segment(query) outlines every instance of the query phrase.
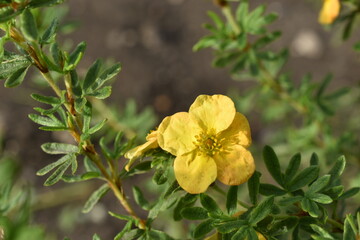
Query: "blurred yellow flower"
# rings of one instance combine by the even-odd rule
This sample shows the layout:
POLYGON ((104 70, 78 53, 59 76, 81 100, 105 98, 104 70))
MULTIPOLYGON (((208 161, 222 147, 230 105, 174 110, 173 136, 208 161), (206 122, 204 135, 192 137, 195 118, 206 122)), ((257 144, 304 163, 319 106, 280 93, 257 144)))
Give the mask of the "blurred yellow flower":
POLYGON ((180 112, 165 118, 159 126, 157 139, 160 147, 165 150, 176 156, 174 163, 174 168, 175 176, 180 186, 188 192, 193 194, 205 192, 210 184, 217 179, 223 183, 229 185, 238 185, 247 181, 251 176, 255 170, 255 166, 253 158, 250 152, 246 149, 251 143, 250 127, 246 118, 240 113, 236 112, 234 104, 230 98, 222 95, 199 95, 191 106, 188 112, 180 112))
POLYGON ((320 12, 319 18, 319 22, 322 24, 330 24, 336 19, 339 14, 340 10, 340 1, 338 0, 323 0, 323 4, 322 8, 320 12))
POLYGON ((147 142, 146 142, 143 144, 132 149, 125 153, 124 157, 129 159, 129 160, 128 164, 125 166, 125 170, 128 171, 129 171, 130 167, 135 160, 141 156, 147 151, 151 149, 153 149, 159 147, 157 140, 157 135, 158 135, 157 131, 152 131, 152 132, 148 134, 146 138, 147 142))

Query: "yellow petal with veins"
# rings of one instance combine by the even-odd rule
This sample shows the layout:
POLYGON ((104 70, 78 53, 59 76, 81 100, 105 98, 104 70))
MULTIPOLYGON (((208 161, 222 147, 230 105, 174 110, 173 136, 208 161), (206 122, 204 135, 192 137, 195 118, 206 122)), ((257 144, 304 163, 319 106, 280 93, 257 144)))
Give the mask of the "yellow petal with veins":
POLYGON ((251 136, 250 127, 248 121, 244 115, 238 112, 237 111, 234 119, 230 126, 225 130, 220 133, 219 136, 220 139, 224 139, 224 145, 227 142, 232 143, 230 142, 235 142, 235 143, 243 146, 246 147, 250 146, 251 142, 251 136))
POLYGON ((215 163, 213 159, 205 154, 197 155, 197 151, 193 151, 193 152, 176 157, 174 161, 174 170, 175 176, 180 186, 186 191, 192 194, 196 194, 205 192, 211 183, 216 180, 217 172, 217 168, 215 163))
POLYGON ((189 114, 194 117, 199 124, 205 132, 212 130, 216 133, 224 130, 230 126, 234 119, 236 110, 233 101, 229 97, 222 95, 211 95, 213 96, 205 95, 199 95, 189 109, 189 114))
POLYGON ((188 112, 180 112, 168 117, 166 117, 158 127, 158 142, 160 147, 165 150, 176 156, 186 153, 190 152, 196 148, 194 144, 195 139, 195 135, 201 131, 199 127, 196 123, 190 116, 188 112))
POLYGON ((227 185, 238 185, 243 183, 247 181, 253 174, 255 170, 255 165, 254 160, 251 153, 243 147, 239 145, 232 145, 226 152, 222 152, 214 156, 215 161, 217 166, 217 179, 223 183, 227 185))

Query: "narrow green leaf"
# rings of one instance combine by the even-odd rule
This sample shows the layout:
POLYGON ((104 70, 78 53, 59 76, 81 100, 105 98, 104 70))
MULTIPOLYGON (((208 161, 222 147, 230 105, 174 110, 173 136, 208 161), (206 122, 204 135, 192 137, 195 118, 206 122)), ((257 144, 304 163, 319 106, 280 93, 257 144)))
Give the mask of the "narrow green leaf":
POLYGON ((168 178, 168 171, 167 171, 162 168, 160 168, 156 170, 154 174, 152 179, 157 185, 161 185, 165 183, 166 183, 166 182, 168 178))
POLYGON ((226 207, 229 215, 231 215, 235 213, 237 209, 237 202, 238 186, 230 186, 228 192, 227 191, 226 207))
POLYGON ((84 206, 82 210, 83 213, 87 213, 91 211, 98 201, 108 192, 110 188, 108 185, 109 184, 104 184, 98 189, 94 192, 92 194, 87 201, 84 206))
POLYGON ((45 96, 37 94, 31 94, 31 97, 35 100, 42 103, 51 104, 61 104, 61 99, 57 97, 47 96, 45 96))
POLYGON ((37 172, 36 174, 39 176, 42 176, 46 174, 56 167, 62 164, 67 161, 69 161, 72 157, 72 155, 66 155, 62 157, 55 162, 52 163, 46 166, 38 171, 37 172))
POLYGON ((252 204, 256 205, 258 200, 257 196, 258 196, 260 185, 260 179, 261 173, 255 171, 251 178, 249 179, 248 184, 248 188, 250 200, 252 204))
POLYGON ((127 215, 118 214, 110 211, 108 212, 110 216, 111 214, 111 216, 121 220, 128 221, 133 221, 135 220, 131 217, 127 215))
POLYGON ((91 127, 88 131, 89 134, 93 134, 101 129, 105 124, 107 120, 108 119, 105 119, 103 120, 92 127, 91 127))
POLYGON ((203 193, 201 194, 200 195, 200 201, 203 207, 211 213, 213 213, 217 214, 222 215, 222 211, 221 210, 214 199, 213 199, 209 196, 203 193))
POLYGON ((86 43, 84 42, 80 42, 75 49, 70 55, 64 67, 64 71, 69 71, 75 69, 75 68, 82 58, 86 48, 86 43))
POLYGON ((69 160, 65 162, 56 169, 49 178, 45 181, 44 186, 50 186, 58 182, 61 178, 70 165, 71 163, 70 158, 69 160))
POLYGON ((312 193, 311 195, 307 195, 307 197, 313 201, 324 204, 328 204, 332 202, 332 199, 328 196, 324 194, 318 193, 312 193))
POLYGON ((319 192, 327 186, 330 180, 330 175, 325 175, 319 178, 311 184, 307 192, 305 193, 310 194, 314 193, 319 192))
POLYGON ((181 214, 183 218, 191 220, 202 220, 207 219, 209 218, 208 213, 204 208, 198 207, 188 207, 190 208, 185 208, 181 210, 181 214))
POLYGON ((173 238, 168 235, 164 232, 152 229, 148 233, 147 231, 147 235, 148 239, 165 240, 174 240, 173 238))
POLYGON ((47 131, 65 131, 69 129, 68 127, 64 126, 53 126, 55 127, 49 126, 51 127, 47 126, 43 126, 39 127, 40 130, 47 131))
POLYGON ((56 119, 48 117, 40 116, 36 114, 29 114, 28 117, 34 122, 40 125, 48 126, 49 127, 65 127, 63 123, 56 119))
POLYGON ((310 161, 310 165, 313 166, 319 165, 319 159, 317 154, 315 153, 314 152, 311 156, 310 161))
POLYGON ((245 19, 248 14, 249 8, 249 4, 247 0, 241 2, 236 10, 236 14, 235 14, 237 22, 241 24, 243 24, 245 21, 245 19))
POLYGON ((42 36, 40 40, 40 43, 43 44, 48 44, 53 42, 55 38, 58 25, 58 20, 56 19, 54 19, 51 24, 46 30, 42 36))
POLYGON ((15 87, 21 84, 23 81, 26 75, 27 71, 29 67, 24 67, 26 68, 22 68, 13 73, 5 82, 4 86, 8 88, 13 87, 15 87))
POLYGON ((64 2, 64 0, 33 0, 28 3, 28 5, 29 7, 34 8, 45 7, 49 7, 64 2))
POLYGON ((277 196, 281 196, 286 194, 288 192, 274 185, 270 184, 260 184, 259 192, 263 195, 268 196, 274 195, 277 196))
POLYGON ((97 59, 91 66, 88 71, 85 77, 83 84, 83 89, 86 91, 94 84, 96 79, 97 79, 100 69, 102 65, 102 61, 99 59, 97 59))
POLYGON ((331 178, 330 182, 332 183, 341 176, 345 168, 346 164, 346 160, 344 156, 342 156, 338 158, 333 167, 329 172, 330 176, 331 174, 331 178))
POLYGON ((100 76, 97 78, 95 83, 93 86, 93 88, 94 90, 99 88, 108 81, 117 75, 121 70, 121 65, 120 63, 116 63, 109 68, 102 72, 100 76))
POLYGON ((87 96, 96 97, 94 98, 101 99, 101 100, 104 99, 108 98, 111 95, 112 91, 112 87, 110 86, 107 86, 103 87, 91 93, 88 93, 87 96))
POLYGON ((61 154, 78 153, 79 151, 79 147, 71 144, 57 143, 46 143, 41 146, 41 147, 43 151, 49 154, 61 154))
POLYGON ((38 34, 37 27, 35 19, 33 15, 29 9, 25 9, 22 14, 21 17, 21 28, 25 38, 31 41, 37 41, 38 37, 38 34))
POLYGON ((181 188, 176 180, 174 180, 172 184, 169 186, 165 192, 164 197, 165 198, 169 197, 169 196, 178 190, 182 189, 181 188))
POLYGON ((0 67, 0 79, 4 79, 9 77, 16 72, 21 69, 29 67, 31 63, 28 58, 24 56, 18 55, 4 51, 4 54, 2 60, 1 58, 0 67))
POLYGON ((301 202, 301 206, 303 210, 307 212, 314 218, 315 218, 319 217, 320 213, 320 212, 319 208, 317 204, 311 200, 307 198, 303 198, 301 202))
POLYGON ((263 158, 265 162, 267 168, 272 177, 276 180, 276 182, 283 186, 283 182, 282 175, 278 158, 277 158, 276 154, 273 149, 269 146, 265 146, 263 150, 263 158))
POLYGON ((299 168, 301 161, 301 154, 298 153, 292 157, 288 166, 285 172, 285 177, 284 175, 285 181, 285 183, 287 183, 291 181, 296 174, 299 168))
POLYGON ((207 234, 211 232, 214 228, 213 224, 214 220, 213 219, 209 219, 205 221, 204 221, 197 225, 193 232, 193 237, 197 239, 202 238, 207 234))
POLYGON ((326 239, 327 240, 334 240, 334 239, 326 230, 315 224, 310 224, 311 228, 316 232, 317 232, 319 236, 326 239))
POLYGON ((144 230, 143 230, 136 228, 137 229, 133 229, 129 231, 124 234, 122 239, 127 240, 131 240, 136 239, 136 240, 140 239, 140 237, 144 234, 144 230))
POLYGON ((231 240, 241 240, 239 239, 243 240, 248 239, 248 228, 250 227, 246 226, 241 226, 231 238, 231 240))
POLYGON ((10 20, 10 19, 14 18, 22 12, 23 11, 17 10, 19 11, 15 11, 15 9, 9 6, 10 7, 3 7, 0 12, 0 23, 3 23, 10 20))
POLYGON ((214 22, 217 28, 220 29, 224 28, 224 24, 220 17, 214 12, 210 11, 208 11, 207 14, 214 22))
POLYGON ((214 222, 214 226, 217 228, 218 232, 223 233, 223 234, 232 232, 238 229, 240 229, 248 224, 247 221, 243 220, 232 220, 234 221, 229 221, 223 222, 216 224, 214 222))
POLYGON ((319 168, 316 166, 310 166, 302 171, 289 183, 288 190, 291 192, 295 191, 307 185, 316 179, 319 173, 319 168))
POLYGON ((124 235, 131 230, 132 226, 132 222, 130 221, 128 222, 127 222, 123 229, 114 237, 114 240, 122 240, 124 235))
POLYGON ((263 201, 250 212, 249 218, 249 222, 252 226, 256 226, 256 224, 267 216, 272 210, 272 209, 274 202, 274 197, 272 196, 263 201))
POLYGON ((344 192, 339 198, 339 200, 346 199, 351 197, 355 195, 360 191, 360 187, 356 187, 352 188, 344 192))
POLYGON ((280 200, 279 200, 278 204, 279 202, 279 205, 285 205, 283 206, 291 205, 302 200, 304 198, 301 196, 292 196, 294 197, 290 197, 284 198, 280 200))
POLYGON ((149 203, 145 198, 141 190, 137 186, 133 186, 133 193, 135 201, 139 206, 145 210, 149 210, 151 208, 149 203))
POLYGON ((60 49, 59 48, 58 44, 56 42, 50 45, 50 52, 52 57, 54 61, 57 66, 61 66, 63 63, 63 56, 60 49))
POLYGON ((357 239, 356 238, 356 229, 355 224, 353 220, 353 218, 351 214, 349 214, 348 216, 347 214, 344 224, 344 231, 343 240, 357 239))
POLYGON ((202 49, 215 46, 218 43, 217 38, 211 35, 212 36, 207 36, 203 37, 193 46, 192 50, 195 52, 196 52, 202 49))

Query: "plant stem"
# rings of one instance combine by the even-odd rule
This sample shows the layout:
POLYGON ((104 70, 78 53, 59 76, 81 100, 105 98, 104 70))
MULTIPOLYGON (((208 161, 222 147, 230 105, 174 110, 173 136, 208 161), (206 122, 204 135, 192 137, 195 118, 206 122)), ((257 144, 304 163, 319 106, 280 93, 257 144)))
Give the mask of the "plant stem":
POLYGON ((342 230, 344 230, 344 228, 343 224, 340 223, 333 219, 329 218, 327 219, 327 223, 328 223, 342 230))

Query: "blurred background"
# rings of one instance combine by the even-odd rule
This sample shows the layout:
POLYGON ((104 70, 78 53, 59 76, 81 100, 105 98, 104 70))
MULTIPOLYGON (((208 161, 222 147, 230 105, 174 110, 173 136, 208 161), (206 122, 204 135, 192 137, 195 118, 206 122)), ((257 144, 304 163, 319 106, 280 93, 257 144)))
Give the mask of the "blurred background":
MULTIPOLYGON (((210 0, 109 0, 105 1, 87 0, 74 0, 66 3, 59 11, 66 13, 62 23, 75 23, 77 27, 75 31, 59 37, 64 43, 72 47, 82 41, 87 41, 87 51, 79 67, 84 71, 98 58, 121 62, 123 68, 113 85, 113 94, 107 101, 108 105, 119 109, 120 112, 127 107, 134 111, 134 101, 138 111, 147 111, 146 117, 149 128, 155 126, 163 117, 179 111, 187 111, 190 105, 199 94, 226 94, 232 89, 242 92, 252 85, 252 82, 232 80, 226 69, 212 68, 211 63, 213 58, 211 50, 203 50, 194 54, 192 47, 200 38, 209 33, 201 27, 203 23, 208 22, 207 10, 219 11, 210 0)), ((41 151, 40 145, 47 141, 68 138, 66 134, 59 133, 51 134, 38 130, 38 126, 26 117, 37 103, 30 98, 29 93, 43 91, 36 82, 29 80, 17 89, 6 89, 0 84, 0 133, 4 150, 22 167, 21 176, 34 190, 39 197, 33 216, 34 221, 46 227, 47 231, 61 239, 65 236, 75 239, 89 239, 97 231, 103 239, 112 239, 115 234, 121 230, 121 222, 108 216, 107 210, 122 211, 113 197, 109 195, 90 213, 85 215, 81 213, 81 208, 88 196, 98 185, 78 185, 69 191, 71 187, 60 183, 51 188, 43 187, 44 178, 36 176, 35 172, 50 162, 51 157, 41 151), (68 197, 65 192, 73 192, 68 197)), ((291 73, 293 80, 298 81, 305 73, 312 73, 314 79, 321 79, 330 71, 335 77, 329 88, 348 86, 359 84, 359 55, 353 51, 352 46, 356 40, 356 34, 347 43, 340 40, 341 28, 330 31, 319 24, 317 20, 321 1, 310 1, 269 0, 267 11, 279 13, 279 18, 270 28, 283 31, 283 36, 271 45, 274 50, 289 46, 291 58, 284 70, 291 73)), ((271 130, 271 126, 264 125, 259 119, 259 113, 255 112, 247 115, 252 129, 253 141, 260 145, 264 145, 264 138, 271 130)), ((263 1, 250 0, 250 6, 254 7, 263 1)))

